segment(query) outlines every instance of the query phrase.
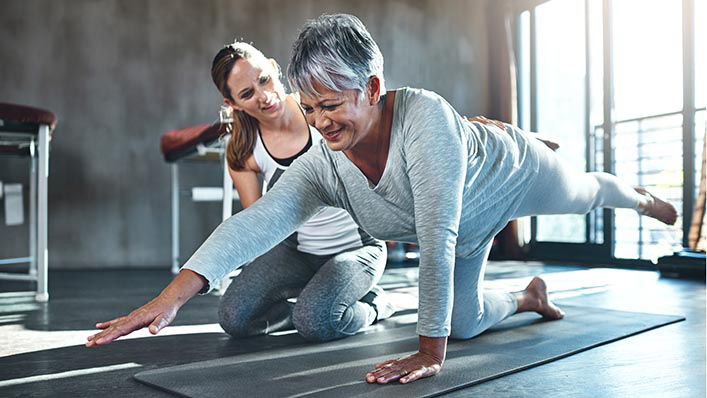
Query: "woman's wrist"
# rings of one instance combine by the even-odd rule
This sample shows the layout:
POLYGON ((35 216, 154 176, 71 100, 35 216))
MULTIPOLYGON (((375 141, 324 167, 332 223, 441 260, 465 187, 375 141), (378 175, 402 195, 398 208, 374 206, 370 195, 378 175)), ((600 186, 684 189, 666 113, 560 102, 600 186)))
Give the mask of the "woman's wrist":
POLYGON ((182 269, 177 275, 171 283, 160 293, 160 297, 180 307, 186 303, 190 299, 201 291, 208 282, 204 277, 190 270, 182 269))
POLYGON ((419 335, 419 349, 420 353, 431 356, 441 364, 445 361, 446 353, 447 341, 448 337, 428 337, 419 335))

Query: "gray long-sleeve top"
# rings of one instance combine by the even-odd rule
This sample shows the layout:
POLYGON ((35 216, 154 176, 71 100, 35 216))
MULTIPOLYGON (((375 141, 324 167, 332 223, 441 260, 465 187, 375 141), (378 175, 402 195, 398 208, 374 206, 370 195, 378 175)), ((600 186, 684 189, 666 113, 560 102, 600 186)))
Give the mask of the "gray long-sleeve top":
POLYGON ((469 122, 458 114, 443 98, 433 92, 405 87, 396 92, 388 158, 382 177, 376 186, 341 152, 331 151, 324 143, 313 147, 292 164, 275 187, 249 208, 224 221, 182 267, 203 275, 211 286, 230 271, 264 253, 284 239, 324 205, 344 208, 364 230, 378 239, 416 243, 420 245, 418 334, 430 337, 448 336, 450 332, 455 257, 469 257, 481 254, 492 237, 505 226, 535 178, 538 168, 538 157, 530 147, 525 133, 508 125, 505 132, 496 126, 469 122))

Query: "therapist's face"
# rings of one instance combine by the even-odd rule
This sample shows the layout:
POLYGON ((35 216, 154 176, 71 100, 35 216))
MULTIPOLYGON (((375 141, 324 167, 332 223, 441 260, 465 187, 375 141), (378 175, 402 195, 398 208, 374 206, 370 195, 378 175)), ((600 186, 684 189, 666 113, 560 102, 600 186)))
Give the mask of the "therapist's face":
POLYGON ((227 83, 232 99, 225 102, 237 110, 241 110, 259 120, 279 118, 283 114, 286 94, 277 74, 277 67, 273 60, 269 60, 261 57, 239 59, 235 64, 228 75, 227 83))

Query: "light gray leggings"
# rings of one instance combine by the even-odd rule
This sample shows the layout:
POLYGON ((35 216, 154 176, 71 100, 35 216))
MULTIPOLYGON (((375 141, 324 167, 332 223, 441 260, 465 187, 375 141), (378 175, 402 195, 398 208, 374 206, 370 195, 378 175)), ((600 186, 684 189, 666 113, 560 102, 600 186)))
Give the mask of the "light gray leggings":
MULTIPOLYGON (((539 142, 531 142, 531 149, 537 153, 540 160, 539 172, 535 181, 517 209, 513 218, 526 216, 556 214, 584 214, 598 207, 637 209, 639 203, 644 203, 647 199, 615 176, 607 173, 585 173, 578 171, 563 163, 559 157, 543 144, 539 142)), ((517 302, 512 294, 492 291, 483 291, 482 285, 487 258, 492 242, 488 242, 484 251, 480 254, 470 258, 456 258, 454 276, 454 299, 451 326, 451 338, 467 339, 477 335, 511 315, 517 310, 517 302)))
POLYGON ((381 278, 386 262, 386 251, 384 242, 376 243, 345 251, 335 255, 321 256, 301 252, 285 244, 281 243, 243 268, 242 272, 232 282, 221 299, 219 307, 219 322, 225 331, 236 338, 269 333, 293 324, 299 333, 308 340, 325 341, 352 335, 375 320, 377 314, 371 305, 359 301, 381 278), (297 301, 292 311, 286 300, 297 296, 297 301))

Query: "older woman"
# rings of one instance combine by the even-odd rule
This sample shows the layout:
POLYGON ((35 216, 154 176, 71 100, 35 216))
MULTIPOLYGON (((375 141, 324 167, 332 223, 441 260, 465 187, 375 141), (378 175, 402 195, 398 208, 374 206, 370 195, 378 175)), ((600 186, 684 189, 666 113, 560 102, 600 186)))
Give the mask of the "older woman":
POLYGON ((502 130, 492 125, 466 122, 443 98, 429 91, 406 88, 384 94, 383 58, 376 44, 359 20, 349 15, 321 16, 305 26, 295 44, 288 72, 291 86, 302 94, 301 103, 309 120, 324 136, 328 146, 311 153, 290 178, 302 178, 301 184, 311 186, 318 194, 305 200, 320 200, 345 208, 366 231, 381 239, 420 242, 419 353, 380 364, 365 378, 370 382, 386 383, 398 379, 403 383, 436 374, 444 361, 447 336, 469 339, 516 312, 533 311, 552 319, 561 319, 564 313, 548 300, 544 282, 536 277, 523 292, 502 294, 482 291, 481 286, 487 256, 493 236, 511 219, 529 215, 573 213, 586 213, 597 207, 632 208, 669 224, 675 223, 676 211, 671 205, 652 196, 642 189, 633 189, 607 173, 580 173, 567 168, 551 150, 509 125, 502 130), (311 173, 317 169, 326 169, 324 173, 311 173))
POLYGON ((154 305, 115 324, 89 339, 99 345, 138 327, 163 324, 159 310, 178 308, 184 301, 223 276, 233 263, 242 263, 257 256, 280 241, 324 205, 345 208, 362 228, 376 238, 418 243, 420 247, 419 352, 403 358, 386 361, 365 376, 368 382, 386 383, 395 380, 405 383, 440 372, 445 356, 447 337, 471 338, 516 312, 533 311, 552 319, 561 319, 564 313, 548 300, 544 281, 535 277, 524 291, 513 293, 484 292, 481 287, 487 254, 493 237, 509 220, 521 216, 545 214, 585 213, 596 207, 631 208, 672 225, 676 219, 675 208, 642 190, 634 190, 607 173, 581 173, 566 168, 549 148, 511 126, 498 127, 464 120, 442 97, 425 90, 405 88, 385 93, 383 73, 383 56, 363 24, 351 15, 330 15, 308 22, 295 43, 287 75, 293 89, 299 91, 308 122, 320 131, 327 144, 314 147, 294 162, 274 189, 248 209, 223 222, 192 257, 154 305))

